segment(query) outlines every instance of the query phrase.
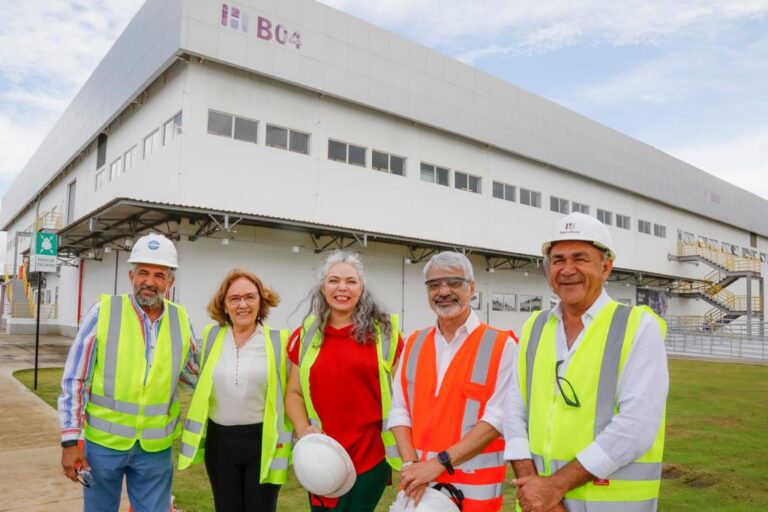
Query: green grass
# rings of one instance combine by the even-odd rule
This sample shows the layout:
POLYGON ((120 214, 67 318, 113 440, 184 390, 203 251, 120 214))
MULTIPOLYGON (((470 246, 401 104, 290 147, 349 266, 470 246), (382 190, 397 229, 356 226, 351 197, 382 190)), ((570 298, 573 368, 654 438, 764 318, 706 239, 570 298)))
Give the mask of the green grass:
MULTIPOLYGON (((667 410, 667 435, 665 453, 665 473, 668 477, 663 480, 659 509, 663 512, 711 511, 732 512, 768 510, 768 486, 764 483, 768 472, 768 367, 683 360, 670 360, 671 387, 667 410)), ((173 492, 178 506, 186 512, 213 512, 210 490, 204 467, 199 465, 175 474, 173 492)), ((278 511, 308 510, 306 494, 292 475, 280 492, 278 511)), ((39 373, 38 396, 56 408, 61 369, 44 369, 39 373)), ((397 488, 390 486, 376 511, 387 511, 397 488)), ((23 370, 13 374, 26 385, 32 387, 32 370, 23 370)), ((506 491, 504 512, 513 511, 514 490, 510 487, 506 491)), ((190 394, 183 396, 185 406, 190 394)))

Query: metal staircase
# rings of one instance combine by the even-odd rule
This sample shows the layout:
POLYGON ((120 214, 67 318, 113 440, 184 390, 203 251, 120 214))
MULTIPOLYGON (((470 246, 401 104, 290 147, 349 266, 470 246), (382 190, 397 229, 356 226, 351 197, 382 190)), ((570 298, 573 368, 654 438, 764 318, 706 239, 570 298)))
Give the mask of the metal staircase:
POLYGON ((755 258, 741 257, 726 253, 718 249, 696 242, 677 241, 677 254, 669 254, 669 260, 684 262, 701 262, 714 269, 699 280, 678 280, 669 288, 673 295, 684 297, 702 299, 714 307, 704 315, 705 324, 712 328, 728 324, 743 316, 759 319, 763 312, 763 280, 760 270, 760 261, 755 258), (743 279, 746 280, 747 295, 737 295, 726 288, 743 279), (755 278, 759 282, 759 295, 752 295, 752 282, 755 278))

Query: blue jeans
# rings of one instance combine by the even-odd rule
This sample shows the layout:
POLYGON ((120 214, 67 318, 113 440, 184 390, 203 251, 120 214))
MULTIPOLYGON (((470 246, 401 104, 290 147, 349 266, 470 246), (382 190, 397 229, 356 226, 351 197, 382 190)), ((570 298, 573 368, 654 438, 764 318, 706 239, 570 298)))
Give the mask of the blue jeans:
POLYGON ((167 512, 170 507, 172 478, 173 474, 171 448, 158 452, 148 452, 143 450, 137 441, 131 449, 124 451, 111 449, 86 440, 85 445, 85 453, 95 483, 91 488, 84 488, 84 512, 117 512, 119 508, 122 488, 123 477, 125 477, 129 500, 134 512, 167 512))

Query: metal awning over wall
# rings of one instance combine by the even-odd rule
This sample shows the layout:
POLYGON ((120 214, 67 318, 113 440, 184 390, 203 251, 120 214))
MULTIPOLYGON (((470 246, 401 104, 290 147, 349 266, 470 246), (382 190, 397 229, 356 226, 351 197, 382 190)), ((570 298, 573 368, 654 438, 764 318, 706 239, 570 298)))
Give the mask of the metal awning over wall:
MULTIPOLYGON (((413 263, 426 261, 432 254, 444 250, 454 250, 483 257, 489 271, 502 270, 538 270, 542 265, 542 256, 501 252, 486 248, 458 246, 438 241, 401 237, 393 234, 357 231, 347 228, 237 212, 118 198, 85 216, 78 219, 60 230, 59 253, 63 259, 77 258, 98 259, 107 246, 127 251, 136 237, 151 231, 159 232, 177 241, 183 236, 191 240, 204 237, 227 235, 236 226, 248 226, 302 232, 310 236, 316 253, 337 249, 352 249, 367 246, 369 242, 393 244, 406 248, 406 257, 413 263)), ((665 287, 678 280, 677 277, 618 268, 614 268, 610 280, 645 286, 665 287)))

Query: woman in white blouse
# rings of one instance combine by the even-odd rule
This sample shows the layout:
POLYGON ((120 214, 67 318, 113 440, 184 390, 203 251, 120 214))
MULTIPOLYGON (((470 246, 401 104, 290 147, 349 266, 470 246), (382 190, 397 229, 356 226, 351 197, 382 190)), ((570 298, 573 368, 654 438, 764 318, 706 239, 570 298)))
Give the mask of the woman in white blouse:
POLYGON ((222 512, 275 512, 280 485, 286 481, 292 428, 282 412, 286 375, 286 348, 289 332, 285 330, 274 330, 262 324, 270 309, 279 303, 279 294, 264 285, 258 277, 246 270, 233 269, 224 279, 208 306, 208 312, 215 322, 204 329, 201 351, 200 375, 185 423, 179 462, 180 470, 204 459, 212 488, 216 510, 222 512))

